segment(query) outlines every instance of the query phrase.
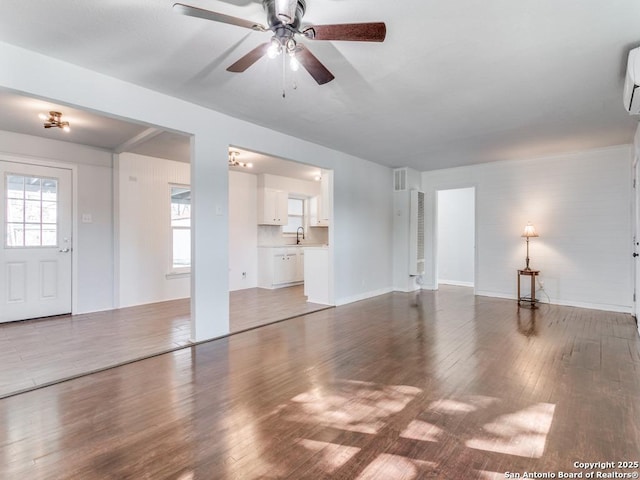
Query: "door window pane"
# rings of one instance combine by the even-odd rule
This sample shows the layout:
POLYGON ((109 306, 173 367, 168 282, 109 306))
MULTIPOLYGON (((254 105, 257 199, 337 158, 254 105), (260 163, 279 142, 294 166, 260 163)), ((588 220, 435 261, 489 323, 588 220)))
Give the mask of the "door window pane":
POLYGON ((48 202, 42 201, 42 224, 57 224, 57 202, 48 202))
POLYGON ((24 198, 24 177, 20 176, 8 175, 7 178, 7 198, 21 199, 24 198))
POLYGON ((42 225, 42 246, 57 246, 57 225, 42 225))
POLYGON ((8 223, 7 226, 7 232, 6 245, 9 246, 19 247, 24 246, 24 223, 8 223))
POLYGON ((41 223, 41 202, 33 200, 25 200, 25 223, 41 223))
POLYGON ((7 175, 5 182, 6 190, 5 241, 6 247, 22 247, 57 246, 57 197, 58 183, 57 179, 14 175, 7 175))
POLYGON ((24 201, 21 199, 7 199, 7 222, 24 222, 24 201))
POLYGON ((24 246, 41 246, 41 226, 37 224, 25 224, 25 235, 24 246))
POLYGON ((42 179, 42 197, 43 201, 57 201, 57 180, 51 179, 42 179))
POLYGON ((41 179, 33 177, 26 177, 25 180, 25 198, 29 199, 40 200, 41 198, 41 179))

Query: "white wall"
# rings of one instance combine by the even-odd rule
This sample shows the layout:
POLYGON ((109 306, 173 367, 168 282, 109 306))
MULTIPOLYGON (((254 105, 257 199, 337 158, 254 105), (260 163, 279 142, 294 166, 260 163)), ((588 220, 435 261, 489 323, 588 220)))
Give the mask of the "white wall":
POLYGON ((193 195, 193 263, 191 290, 192 336, 197 342, 229 333, 228 224, 228 148, 230 144, 288 159, 303 159, 307 163, 334 170, 334 227, 329 231, 330 256, 336 268, 331 273, 335 288, 332 293, 339 304, 390 289, 392 281, 390 253, 392 247, 391 194, 391 170, 356 157, 271 130, 153 91, 24 49, 0 42, 0 88, 5 88, 57 102, 176 131, 191 134, 191 183, 193 195))
MULTIPOLYGON (((540 270, 546 292, 552 303, 626 312, 630 312, 632 303, 631 224, 631 147, 629 145, 536 159, 485 164, 422 173, 428 209, 433 213, 426 218, 433 220, 435 213, 435 192, 442 189, 476 186, 476 243, 477 253, 476 294, 516 298, 516 269, 525 267, 525 241, 520 236, 527 221, 531 221, 541 236, 530 240, 531 267, 540 270)), ((427 242, 427 287, 435 288, 433 242, 427 242)), ((434 238, 434 221, 427 221, 427 239, 434 238)), ((543 302, 548 298, 542 293, 543 302)))
POLYGON ((117 224, 118 264, 118 279, 119 307, 123 307, 189 297, 190 293, 190 275, 182 276, 168 276, 171 270, 170 201, 170 184, 190 185, 190 164, 123 152, 116 161, 116 178, 118 194, 117 224))
POLYGON ((335 304, 340 305, 392 291, 393 281, 393 262, 392 258, 393 238, 393 204, 392 169, 351 157, 348 161, 336 162, 334 169, 333 184, 333 205, 332 226, 329 230, 330 255, 334 255, 335 304))
POLYGON ((465 286, 474 286, 475 236, 475 189, 471 188, 442 190, 437 192, 437 261, 438 283, 465 286))
POLYGON ((9 132, 0 131, 0 152, 12 156, 20 156, 25 161, 34 161, 55 162, 74 166, 77 176, 74 180, 77 186, 77 209, 74 213, 74 224, 77 228, 74 234, 75 249, 73 259, 77 267, 77 275, 73 291, 73 313, 82 313, 113 308, 113 260, 112 181, 112 155, 105 151, 65 142, 9 132), (79 220, 84 212, 92 215, 92 223, 83 223, 79 220))
POLYGON ((257 179, 256 175, 239 172, 229 171, 229 287, 231 291, 257 287, 257 240, 258 236, 257 215, 257 179), (242 272, 246 272, 246 278, 242 277, 242 272))

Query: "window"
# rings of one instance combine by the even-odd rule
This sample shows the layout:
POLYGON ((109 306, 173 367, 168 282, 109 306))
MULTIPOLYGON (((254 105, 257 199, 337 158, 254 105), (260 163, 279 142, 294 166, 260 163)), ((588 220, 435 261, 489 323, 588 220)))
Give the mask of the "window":
POLYGON ((170 186, 171 198, 171 213, 172 255, 171 270, 174 271, 190 270, 191 260, 191 192, 189 186, 170 186))
POLYGON ((298 228, 305 226, 305 219, 304 212, 305 202, 304 198, 290 197, 288 199, 288 224, 282 228, 282 232, 285 233, 295 234, 298 228))
POLYGON ((6 247, 57 247, 57 218, 58 200, 57 195, 58 183, 57 179, 14 175, 8 174, 6 178, 6 223, 5 228, 6 234, 5 243, 6 247))

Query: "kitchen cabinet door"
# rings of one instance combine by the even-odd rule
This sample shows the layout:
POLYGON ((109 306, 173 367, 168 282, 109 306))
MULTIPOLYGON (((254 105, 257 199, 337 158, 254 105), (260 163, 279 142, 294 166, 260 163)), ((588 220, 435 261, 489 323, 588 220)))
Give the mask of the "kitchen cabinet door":
POLYGON ((273 267, 274 277, 273 282, 275 285, 280 284, 296 282, 297 280, 297 254, 290 255, 286 254, 284 255, 274 255, 274 269, 273 267))
POLYGON ((288 222, 288 193, 284 191, 265 188, 259 191, 258 197, 259 199, 258 212, 259 216, 258 223, 262 225, 286 225, 288 222))

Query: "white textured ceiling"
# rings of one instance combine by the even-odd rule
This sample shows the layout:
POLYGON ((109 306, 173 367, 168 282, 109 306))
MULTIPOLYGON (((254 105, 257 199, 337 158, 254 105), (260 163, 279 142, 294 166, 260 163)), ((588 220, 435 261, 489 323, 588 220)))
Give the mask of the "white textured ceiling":
MULTIPOLYGON (((383 21, 388 25, 385 43, 327 42, 304 42, 335 75, 335 81, 318 87, 304 70, 296 73, 297 90, 287 81, 287 98, 281 98, 282 76, 279 63, 263 58, 243 74, 228 73, 225 68, 257 45, 269 39, 268 34, 179 15, 171 11, 172 0, 3 0, 0 18, 0 40, 200 104, 258 124, 390 166, 411 166, 420 170, 550 154, 631 142, 638 121, 622 108, 621 96, 627 51, 640 44, 640 2, 636 0, 540 0, 533 2, 506 0, 402 0, 308 0, 304 22, 317 24, 383 21)), ((192 5, 264 23, 261 3, 248 0, 182 0, 192 5)))

